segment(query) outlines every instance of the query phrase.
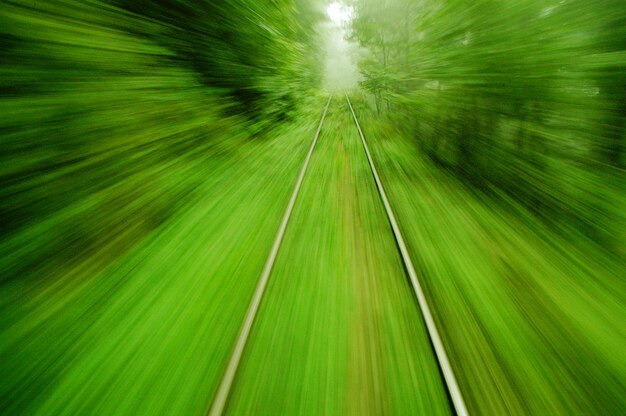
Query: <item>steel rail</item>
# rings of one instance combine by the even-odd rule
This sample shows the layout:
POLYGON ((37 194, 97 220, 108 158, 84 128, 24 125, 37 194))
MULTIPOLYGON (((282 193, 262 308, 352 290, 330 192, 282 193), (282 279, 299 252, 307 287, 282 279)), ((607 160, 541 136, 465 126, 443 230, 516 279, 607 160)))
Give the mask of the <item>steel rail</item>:
POLYGON ((266 261, 259 280, 245 316, 244 321, 218 389, 208 413, 211 416, 219 416, 223 414, 237 371, 264 293, 280 247, 293 209, 299 193, 301 186, 324 122, 332 97, 330 96, 325 107, 318 127, 298 177, 287 207, 285 211, 278 231, 275 237, 273 245, 266 261))
POLYGON ((380 197, 382 201, 406 270, 415 294, 417 298, 420 310, 424 319, 431 342, 440 368, 443 375, 446 387, 457 415, 462 416, 469 416, 464 399, 451 366, 449 359, 444 347, 423 290, 416 273, 403 237, 375 166, 364 135, 348 96, 346 94, 346 99, 362 142, 380 197))

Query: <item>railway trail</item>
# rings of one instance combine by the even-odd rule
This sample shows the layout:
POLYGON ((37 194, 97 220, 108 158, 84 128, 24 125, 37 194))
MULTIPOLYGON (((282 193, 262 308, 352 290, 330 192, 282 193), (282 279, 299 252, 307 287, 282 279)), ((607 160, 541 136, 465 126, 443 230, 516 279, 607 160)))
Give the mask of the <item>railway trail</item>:
MULTIPOLYGON (((389 217, 381 198, 349 102, 336 96, 327 106, 312 150, 298 181, 286 213, 274 246, 262 275, 243 327, 209 414, 297 414, 302 415, 337 414, 421 414, 442 415, 454 413, 455 408, 432 346, 431 340, 394 236, 389 217)), ((465 414, 462 407, 455 410, 459 414, 465 414)))

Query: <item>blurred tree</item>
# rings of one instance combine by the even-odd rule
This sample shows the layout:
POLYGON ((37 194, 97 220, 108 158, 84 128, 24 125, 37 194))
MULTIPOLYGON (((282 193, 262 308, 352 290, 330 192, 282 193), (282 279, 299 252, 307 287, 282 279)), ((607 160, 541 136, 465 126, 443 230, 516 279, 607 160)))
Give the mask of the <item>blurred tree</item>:
POLYGON ((146 32, 145 36, 154 39, 177 53, 178 58, 195 69, 205 84, 223 89, 239 103, 236 111, 243 110, 251 116, 259 118, 275 113, 277 117, 283 117, 294 106, 300 92, 315 85, 319 78, 316 62, 314 22, 322 17, 312 2, 288 0, 270 1, 235 0, 226 2, 218 2, 207 0, 161 0, 157 1, 139 0, 116 0, 120 7, 162 23, 164 32, 146 32))
POLYGON ((361 85, 373 95, 379 112, 385 109, 404 120, 425 153, 438 164, 483 189, 494 187, 525 203, 546 218, 582 218, 588 224, 590 210, 580 208, 593 203, 595 191, 572 178, 590 173, 600 164, 613 167, 623 166, 626 113, 626 24, 626 8, 620 0, 585 1, 479 0, 470 3, 459 0, 360 0, 353 2, 356 14, 352 24, 352 36, 368 51, 359 66, 365 78, 361 85), (554 198, 556 189, 565 194, 554 198))

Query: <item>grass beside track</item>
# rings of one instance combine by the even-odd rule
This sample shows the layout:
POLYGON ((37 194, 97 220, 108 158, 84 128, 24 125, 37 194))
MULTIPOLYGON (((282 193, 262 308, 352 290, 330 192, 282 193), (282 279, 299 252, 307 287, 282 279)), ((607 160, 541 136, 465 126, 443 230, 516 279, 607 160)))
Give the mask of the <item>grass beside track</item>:
POLYGON ((452 175, 436 167, 421 154, 414 138, 408 137, 394 121, 377 115, 361 100, 354 100, 355 110, 370 144, 374 159, 419 273, 471 414, 621 414, 626 407, 623 388, 626 377, 625 353, 626 333, 623 324, 626 320, 623 273, 624 263, 573 229, 567 236, 552 231, 518 203, 471 192, 452 175))
MULTIPOLYGON (((230 139, 221 152, 209 153, 187 171, 198 183, 193 199, 185 201, 178 211, 116 260, 103 266, 107 244, 83 257, 79 264, 48 269, 48 274, 38 279, 18 280, 1 287, 0 298, 3 312, 0 330, 0 371, 3 414, 69 415, 86 414, 119 415, 203 415, 220 378, 256 283, 316 126, 323 103, 322 98, 310 115, 303 114, 300 122, 276 129, 252 141, 242 132, 230 139)), ((175 168, 160 178, 176 187, 175 168)), ((115 239, 107 243, 120 250, 124 247, 115 239)))

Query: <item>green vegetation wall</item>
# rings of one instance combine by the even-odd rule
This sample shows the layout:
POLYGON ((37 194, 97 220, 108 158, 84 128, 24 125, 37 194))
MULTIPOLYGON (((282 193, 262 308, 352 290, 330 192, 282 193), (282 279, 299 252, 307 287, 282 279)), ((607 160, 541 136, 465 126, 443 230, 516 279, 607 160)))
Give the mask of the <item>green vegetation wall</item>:
POLYGON ((435 0, 362 0, 353 2, 356 16, 352 26, 352 35, 367 51, 360 64, 365 80, 361 85, 371 93, 379 113, 385 112, 401 119, 406 131, 432 161, 478 188, 505 194, 525 203, 536 212, 550 220, 566 218, 584 227, 597 239, 612 240, 607 225, 618 214, 615 209, 622 200, 626 107, 626 8, 621 0, 566 0, 562 1, 512 0, 443 1, 435 0))
MULTIPOLYGON (((63 250, 69 258, 79 258, 79 253, 99 247, 109 238, 119 238, 131 245, 182 206, 207 175, 202 163, 229 149, 228 141, 258 133, 272 122, 289 118, 297 111, 296 104, 317 81, 313 23, 319 17, 308 3, 292 0, 177 1, 113 0, 56 0, 34 1, 10 0, 0 2, 0 178, 1 257, 12 263, 0 265, 19 277, 54 254, 63 263, 63 250)), ((117 252, 123 252, 124 245, 118 242, 117 252)))
POLYGON ((226 89, 248 113, 256 116, 277 113, 281 117, 290 109, 294 107, 299 93, 317 81, 313 29, 315 21, 319 16, 310 2, 289 0, 270 1, 236 0, 228 1, 190 0, 116 0, 119 6, 140 16, 159 22, 160 30, 138 33, 175 52, 178 59, 196 71, 204 84, 226 89))

